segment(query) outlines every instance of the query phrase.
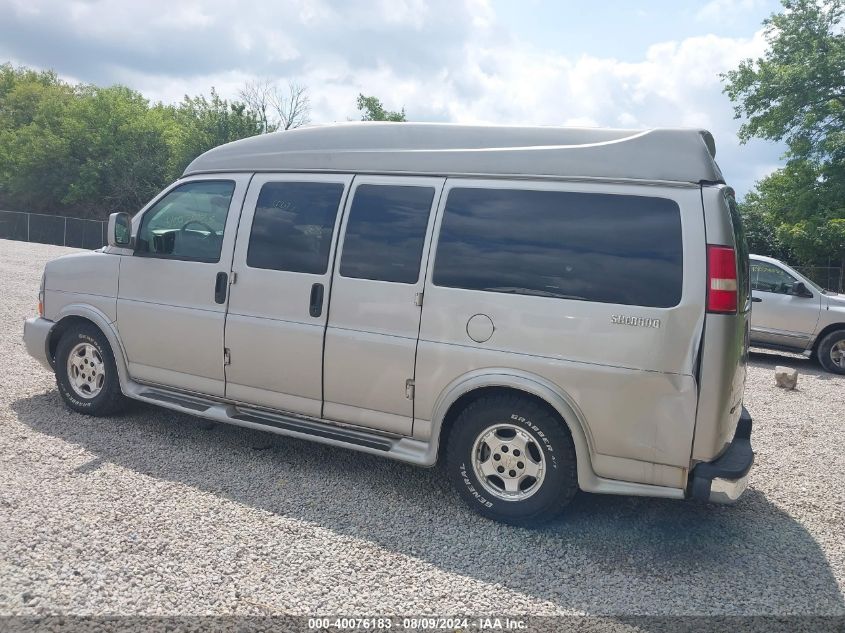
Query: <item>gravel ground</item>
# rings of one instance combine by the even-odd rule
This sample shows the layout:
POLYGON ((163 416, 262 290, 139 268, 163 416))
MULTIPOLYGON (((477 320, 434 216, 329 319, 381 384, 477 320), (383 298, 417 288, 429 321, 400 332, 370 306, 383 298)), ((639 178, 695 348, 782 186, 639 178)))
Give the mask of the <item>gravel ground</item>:
POLYGON ((485 520, 465 509, 440 472, 300 441, 219 425, 141 404, 117 419, 94 419, 71 413, 61 404, 52 376, 26 354, 21 341, 22 319, 34 313, 43 263, 72 249, 0 240, 0 343, 5 367, 0 379, 0 614, 492 614, 844 614, 845 558, 845 378, 828 375, 804 358, 753 352, 745 401, 755 420, 753 443, 758 455, 747 492, 736 506, 699 506, 678 501, 579 495, 565 518, 540 530, 515 529, 485 520), (774 365, 787 363, 800 371, 799 390, 787 393, 774 387, 774 365))

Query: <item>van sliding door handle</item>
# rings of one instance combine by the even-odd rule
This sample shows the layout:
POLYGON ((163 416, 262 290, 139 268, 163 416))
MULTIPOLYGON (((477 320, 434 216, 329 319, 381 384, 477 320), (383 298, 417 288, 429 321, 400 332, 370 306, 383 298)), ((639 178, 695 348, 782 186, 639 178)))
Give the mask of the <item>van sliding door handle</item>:
POLYGON ((309 313, 311 317, 321 317, 324 291, 324 287, 322 283, 314 283, 311 287, 309 313))
POLYGON ((751 301, 754 302, 762 302, 762 299, 757 297, 752 297, 751 301))
POLYGON ((225 303, 228 283, 228 275, 224 272, 219 272, 216 277, 215 286, 215 302, 219 304, 225 303))

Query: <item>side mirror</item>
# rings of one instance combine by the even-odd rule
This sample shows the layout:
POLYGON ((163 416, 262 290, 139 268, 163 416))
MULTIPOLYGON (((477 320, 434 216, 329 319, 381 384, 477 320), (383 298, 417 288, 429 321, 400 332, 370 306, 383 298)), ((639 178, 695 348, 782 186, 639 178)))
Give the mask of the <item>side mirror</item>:
POLYGON ((131 217, 128 213, 122 212, 110 214, 109 218, 107 234, 108 242, 108 246, 125 247, 129 247, 131 243, 131 217))
POLYGON ((814 295, 809 291, 804 283, 800 281, 793 282, 791 289, 791 294, 796 296, 808 298, 814 295))

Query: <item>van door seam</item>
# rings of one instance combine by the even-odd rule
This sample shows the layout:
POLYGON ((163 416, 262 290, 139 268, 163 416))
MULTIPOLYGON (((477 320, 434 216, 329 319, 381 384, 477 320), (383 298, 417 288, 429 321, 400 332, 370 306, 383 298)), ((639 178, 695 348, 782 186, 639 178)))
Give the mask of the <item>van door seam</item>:
MULTIPOLYGON (((689 460, 688 462, 691 469, 696 438, 699 410, 702 390, 701 379, 701 369, 703 362, 705 338, 708 319, 708 314, 705 308, 704 318, 702 324, 702 329, 699 344, 698 361, 698 365, 694 379, 696 383, 696 401, 693 424, 691 443, 689 449, 689 460)), ((701 212, 704 235, 704 241, 705 245, 709 243, 707 236, 707 221, 704 197, 704 186, 699 184, 699 189, 701 205, 701 212)), ((705 261, 705 279, 706 277, 709 264, 705 261)), ((706 307, 707 297, 706 290, 704 300, 706 307)))
MULTIPOLYGON (((235 253, 239 244, 239 231, 245 205, 255 173, 250 173, 244 190, 237 221, 235 228, 231 257, 228 268, 230 277, 233 273, 235 253)), ((231 285, 227 283, 227 289, 226 302, 224 308, 222 343, 224 357, 226 352, 226 333, 232 289, 231 285)), ((228 382, 227 377, 227 365, 224 361, 223 366, 223 374, 224 398, 226 395, 226 391, 228 382)), ((246 237, 248 242, 249 236, 246 237)))
MULTIPOLYGON (((433 254, 435 226, 448 179, 443 177, 440 184, 440 191, 437 200, 436 205, 433 204, 429 219, 430 230, 427 230, 426 235, 428 243, 428 251, 422 277, 422 292, 424 293, 428 277, 429 269, 433 254)), ((425 302, 423 299, 419 306, 416 342, 414 348, 414 356, 411 379, 415 382, 422 321, 425 302)), ((411 418, 411 437, 414 437, 414 428, 416 420, 416 397, 411 400, 412 413, 411 418)), ((416 394, 416 388, 414 388, 414 397, 416 394)))
POLYGON ((327 288, 324 295, 325 317, 325 322, 323 326, 323 333, 321 351, 321 382, 320 415, 321 419, 325 417, 325 375, 327 334, 330 321, 331 299, 333 288, 333 283, 340 247, 341 232, 348 212, 347 207, 352 192, 355 186, 357 175, 353 174, 339 204, 338 217, 336 221, 337 229, 333 238, 334 253, 328 272, 327 288))

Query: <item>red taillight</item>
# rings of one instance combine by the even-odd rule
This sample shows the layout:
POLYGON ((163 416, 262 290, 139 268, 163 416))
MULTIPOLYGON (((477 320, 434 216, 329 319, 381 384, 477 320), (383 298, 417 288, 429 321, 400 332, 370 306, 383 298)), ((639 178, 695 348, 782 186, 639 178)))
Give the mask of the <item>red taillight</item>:
POLYGON ((736 313, 738 292, 737 279, 736 254, 733 248, 724 246, 708 245, 707 255, 708 263, 707 308, 708 312, 719 313, 736 313))

